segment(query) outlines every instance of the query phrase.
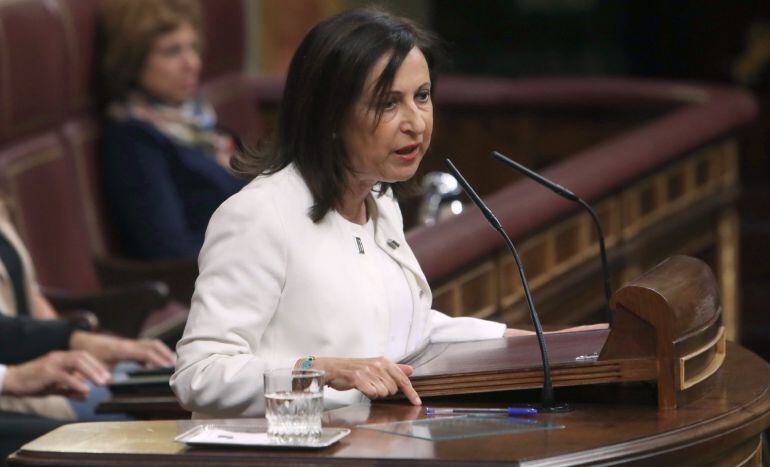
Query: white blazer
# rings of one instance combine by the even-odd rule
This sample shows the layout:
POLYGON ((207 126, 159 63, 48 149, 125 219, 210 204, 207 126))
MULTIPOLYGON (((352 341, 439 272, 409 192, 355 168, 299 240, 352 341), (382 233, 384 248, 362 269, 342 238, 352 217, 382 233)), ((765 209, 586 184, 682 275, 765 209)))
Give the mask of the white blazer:
MULTIPOLYGON (((319 223, 313 223, 308 214, 314 200, 299 172, 291 165, 277 173, 256 178, 241 191, 224 202, 211 218, 199 259, 199 274, 184 335, 177 345, 178 359, 171 385, 183 407, 194 412, 196 417, 260 416, 264 413, 263 372, 268 369, 292 367, 298 359, 308 355, 334 357, 376 357, 385 354, 390 317, 381 298, 384 292, 361 271, 361 254, 348 222, 332 210, 319 223)), ((405 239, 401 214, 392 194, 369 196, 367 208, 375 224, 375 243, 403 267, 412 293, 413 313, 404 356, 429 342, 472 340, 502 337, 505 325, 472 318, 451 318, 431 308, 432 296, 426 279, 405 239)), ((356 390, 341 392, 326 388, 324 397, 327 408, 367 400, 356 390)))

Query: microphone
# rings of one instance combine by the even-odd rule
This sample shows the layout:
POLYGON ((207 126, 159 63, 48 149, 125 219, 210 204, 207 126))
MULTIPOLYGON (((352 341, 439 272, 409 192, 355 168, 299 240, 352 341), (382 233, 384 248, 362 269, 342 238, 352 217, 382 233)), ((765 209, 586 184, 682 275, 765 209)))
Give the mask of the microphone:
POLYGON ((612 316, 610 308, 611 287, 606 252, 604 235, 598 218, 595 212, 588 203, 566 188, 549 180, 541 175, 505 156, 497 151, 492 151, 492 156, 499 161, 540 184, 548 188, 558 195, 574 202, 578 203, 588 211, 594 223, 597 232, 599 243, 604 282, 605 301, 606 305, 605 313, 607 322, 612 325, 612 316))
POLYGON ((513 255, 518 268, 522 285, 537 338, 542 360, 544 381, 541 399, 541 412, 566 412, 572 409, 565 404, 558 404, 554 402, 554 396, 550 365, 543 331, 531 294, 526 278, 522 263, 516 250, 510 238, 493 212, 489 209, 448 157, 445 161, 447 166, 468 196, 482 213, 493 228, 500 233, 509 249, 513 255))

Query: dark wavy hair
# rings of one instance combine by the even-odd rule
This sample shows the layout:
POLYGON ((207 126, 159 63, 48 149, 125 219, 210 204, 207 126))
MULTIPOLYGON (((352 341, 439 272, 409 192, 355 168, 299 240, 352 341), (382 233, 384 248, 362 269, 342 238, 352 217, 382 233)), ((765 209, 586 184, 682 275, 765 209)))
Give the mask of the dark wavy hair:
MULTIPOLYGON (((373 105, 376 112, 376 123, 380 120, 385 99, 392 86, 395 75, 407 54, 415 47, 420 49, 428 64, 431 82, 435 83, 435 70, 438 57, 438 42, 434 36, 407 19, 395 16, 380 9, 370 7, 349 10, 328 18, 313 28, 302 41, 292 59, 287 77, 278 118, 277 129, 272 141, 261 150, 245 150, 236 155, 230 163, 235 173, 252 179, 260 175, 275 173, 293 162, 306 183, 315 201, 308 215, 317 223, 341 202, 351 169, 349 159, 339 135, 345 119, 362 93, 367 76, 378 60, 386 54, 390 54, 389 60, 374 87, 373 105)), ((381 185, 382 194, 391 186, 396 196, 405 190, 403 182, 381 185)))

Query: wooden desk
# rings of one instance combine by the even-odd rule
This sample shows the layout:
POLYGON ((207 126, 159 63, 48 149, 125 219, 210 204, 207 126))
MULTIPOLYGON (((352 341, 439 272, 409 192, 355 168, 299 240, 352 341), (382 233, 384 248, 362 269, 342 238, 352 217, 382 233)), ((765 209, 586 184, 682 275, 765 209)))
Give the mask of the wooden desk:
MULTIPOLYGON (((770 425, 770 365, 752 353, 730 343, 725 363, 682 408, 660 412, 655 405, 655 389, 644 385, 575 388, 559 392, 573 399, 574 412, 564 414, 540 414, 537 419, 565 424, 565 429, 435 442, 354 428, 357 424, 414 419, 423 416, 420 407, 380 403, 370 406, 354 406, 327 412, 323 425, 353 427, 352 433, 336 445, 319 451, 193 448, 172 441, 176 435, 203 421, 158 421, 83 423, 64 426, 26 445, 9 459, 9 465, 240 465, 282 463, 315 463, 380 464, 407 460, 419 464, 445 464, 520 463, 524 465, 570 465, 600 462, 614 462, 668 465, 722 464, 727 465, 761 465, 761 432, 770 425)), ((235 425, 265 425, 262 419, 237 419, 220 422, 235 425)), ((510 393, 512 401, 522 396, 510 393)))
POLYGON ((116 397, 112 397, 99 405, 96 410, 97 413, 125 413, 136 419, 145 420, 172 419, 187 419, 191 417, 191 413, 180 406, 172 392, 170 395, 155 395, 151 396, 135 395, 129 395, 116 397))

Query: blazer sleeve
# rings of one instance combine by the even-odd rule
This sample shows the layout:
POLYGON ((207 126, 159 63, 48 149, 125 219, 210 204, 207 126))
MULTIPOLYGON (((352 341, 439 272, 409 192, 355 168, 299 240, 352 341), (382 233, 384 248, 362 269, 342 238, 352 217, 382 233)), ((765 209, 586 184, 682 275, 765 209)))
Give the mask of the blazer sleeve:
POLYGON ((199 274, 185 331, 177 346, 178 362, 170 383, 182 406, 192 411, 218 417, 257 416, 264 413, 263 374, 267 369, 292 366, 294 361, 271 358, 260 347, 260 340, 278 307, 284 285, 287 256, 283 223, 278 209, 271 199, 254 195, 252 187, 248 187, 221 205, 210 221, 199 259, 199 274))
POLYGON ((135 250, 130 253, 153 259, 190 258, 197 256, 202 239, 188 228, 180 195, 172 179, 168 152, 175 150, 170 142, 164 141, 135 124, 109 125, 105 131, 104 150, 104 170, 105 188, 116 225, 128 245, 132 245, 135 250))
MULTIPOLYGON (((439 311, 430 309, 428 319, 428 335, 430 342, 452 342, 489 339, 502 337, 506 328, 505 324, 469 317, 451 317, 439 311)), ((390 199, 393 205, 391 211, 398 227, 403 233, 403 219, 401 211, 390 187, 385 196, 390 199)))
POLYGON ((503 337, 506 328, 506 324, 470 317, 450 317, 443 313, 436 310, 430 310, 429 329, 430 342, 452 342, 478 340, 490 339, 503 337))
POLYGON ((66 350, 69 346, 70 337, 75 327, 66 321, 58 320, 37 320, 27 317, 11 317, 0 314, 0 364, 19 364, 36 358, 54 350, 66 350))

